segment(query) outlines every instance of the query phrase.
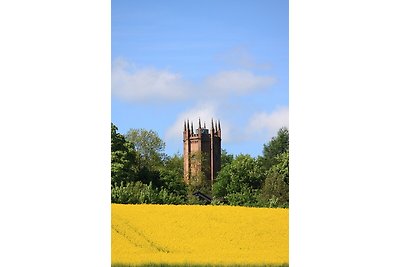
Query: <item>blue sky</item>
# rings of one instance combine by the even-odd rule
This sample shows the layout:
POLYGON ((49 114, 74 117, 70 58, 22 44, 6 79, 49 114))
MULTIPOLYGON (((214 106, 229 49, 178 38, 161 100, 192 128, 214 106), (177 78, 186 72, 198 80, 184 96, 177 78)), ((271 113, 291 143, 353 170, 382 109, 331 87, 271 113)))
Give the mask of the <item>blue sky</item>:
POLYGON ((251 1, 153 1, 129 1, 113 0, 111 9, 112 29, 111 33, 112 51, 112 122, 118 126, 120 132, 124 134, 131 128, 142 128, 155 130, 166 143, 166 154, 182 153, 182 142, 183 120, 188 119, 193 120, 196 126, 199 118, 209 127, 211 118, 220 119, 222 131, 222 147, 232 154, 244 153, 256 156, 262 154, 262 146, 283 126, 288 126, 288 96, 289 92, 288 71, 289 56, 288 51, 288 1, 275 0, 251 1))

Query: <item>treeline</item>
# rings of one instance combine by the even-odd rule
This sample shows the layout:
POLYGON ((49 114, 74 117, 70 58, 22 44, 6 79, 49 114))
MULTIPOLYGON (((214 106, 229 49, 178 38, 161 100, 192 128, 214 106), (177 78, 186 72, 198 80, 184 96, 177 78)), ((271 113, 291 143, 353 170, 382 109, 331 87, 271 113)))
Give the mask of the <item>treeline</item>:
POLYGON ((111 203, 138 204, 142 203, 165 204, 205 204, 204 200, 197 198, 194 193, 199 191, 214 198, 211 203, 215 205, 235 205, 261 207, 289 207, 289 133, 287 128, 281 128, 276 135, 268 143, 264 144, 262 156, 254 157, 242 154, 236 155, 228 154, 226 150, 222 150, 221 159, 222 167, 211 189, 203 177, 193 178, 193 183, 186 185, 183 181, 183 156, 178 154, 171 156, 164 154, 165 143, 153 130, 137 129, 130 129, 126 135, 118 134, 118 129, 112 122, 111 129, 111 203))

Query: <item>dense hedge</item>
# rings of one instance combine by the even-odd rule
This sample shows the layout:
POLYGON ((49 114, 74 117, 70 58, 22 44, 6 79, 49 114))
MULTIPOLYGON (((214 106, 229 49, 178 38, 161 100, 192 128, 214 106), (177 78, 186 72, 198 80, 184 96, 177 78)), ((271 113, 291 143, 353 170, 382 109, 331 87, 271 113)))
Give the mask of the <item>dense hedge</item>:
POLYGON ((152 183, 148 185, 141 183, 143 182, 137 181, 139 182, 130 182, 125 185, 122 182, 120 186, 113 186, 111 189, 111 203, 132 204, 183 204, 187 201, 182 197, 169 192, 164 188, 159 189, 153 188, 152 183))

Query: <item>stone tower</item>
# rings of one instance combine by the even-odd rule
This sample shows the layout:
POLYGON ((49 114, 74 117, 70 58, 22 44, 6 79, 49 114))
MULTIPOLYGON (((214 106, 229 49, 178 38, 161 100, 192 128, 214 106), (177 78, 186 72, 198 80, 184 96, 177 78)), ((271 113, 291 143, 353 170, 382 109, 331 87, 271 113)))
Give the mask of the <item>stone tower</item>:
POLYGON ((184 122, 183 140, 184 144, 184 181, 188 184, 191 178, 197 175, 201 172, 205 175, 205 178, 213 184, 217 174, 221 168, 221 129, 219 121, 214 123, 211 119, 211 130, 207 129, 204 121, 204 127, 201 127, 201 122, 199 118, 198 128, 194 130, 192 121, 190 125, 188 120, 184 122))

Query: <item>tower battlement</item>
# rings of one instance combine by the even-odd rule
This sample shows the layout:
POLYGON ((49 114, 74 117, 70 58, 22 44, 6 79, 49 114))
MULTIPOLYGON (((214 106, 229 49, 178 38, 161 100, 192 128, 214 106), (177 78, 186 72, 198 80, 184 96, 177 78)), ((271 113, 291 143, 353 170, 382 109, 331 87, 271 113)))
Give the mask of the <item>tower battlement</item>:
POLYGON ((214 123, 211 119, 211 129, 206 128, 205 121, 202 128, 200 118, 197 129, 193 129, 193 123, 188 120, 184 122, 183 140, 184 146, 184 180, 187 184, 190 182, 191 178, 203 173, 206 179, 213 184, 217 174, 221 168, 221 132, 220 121, 214 123))

